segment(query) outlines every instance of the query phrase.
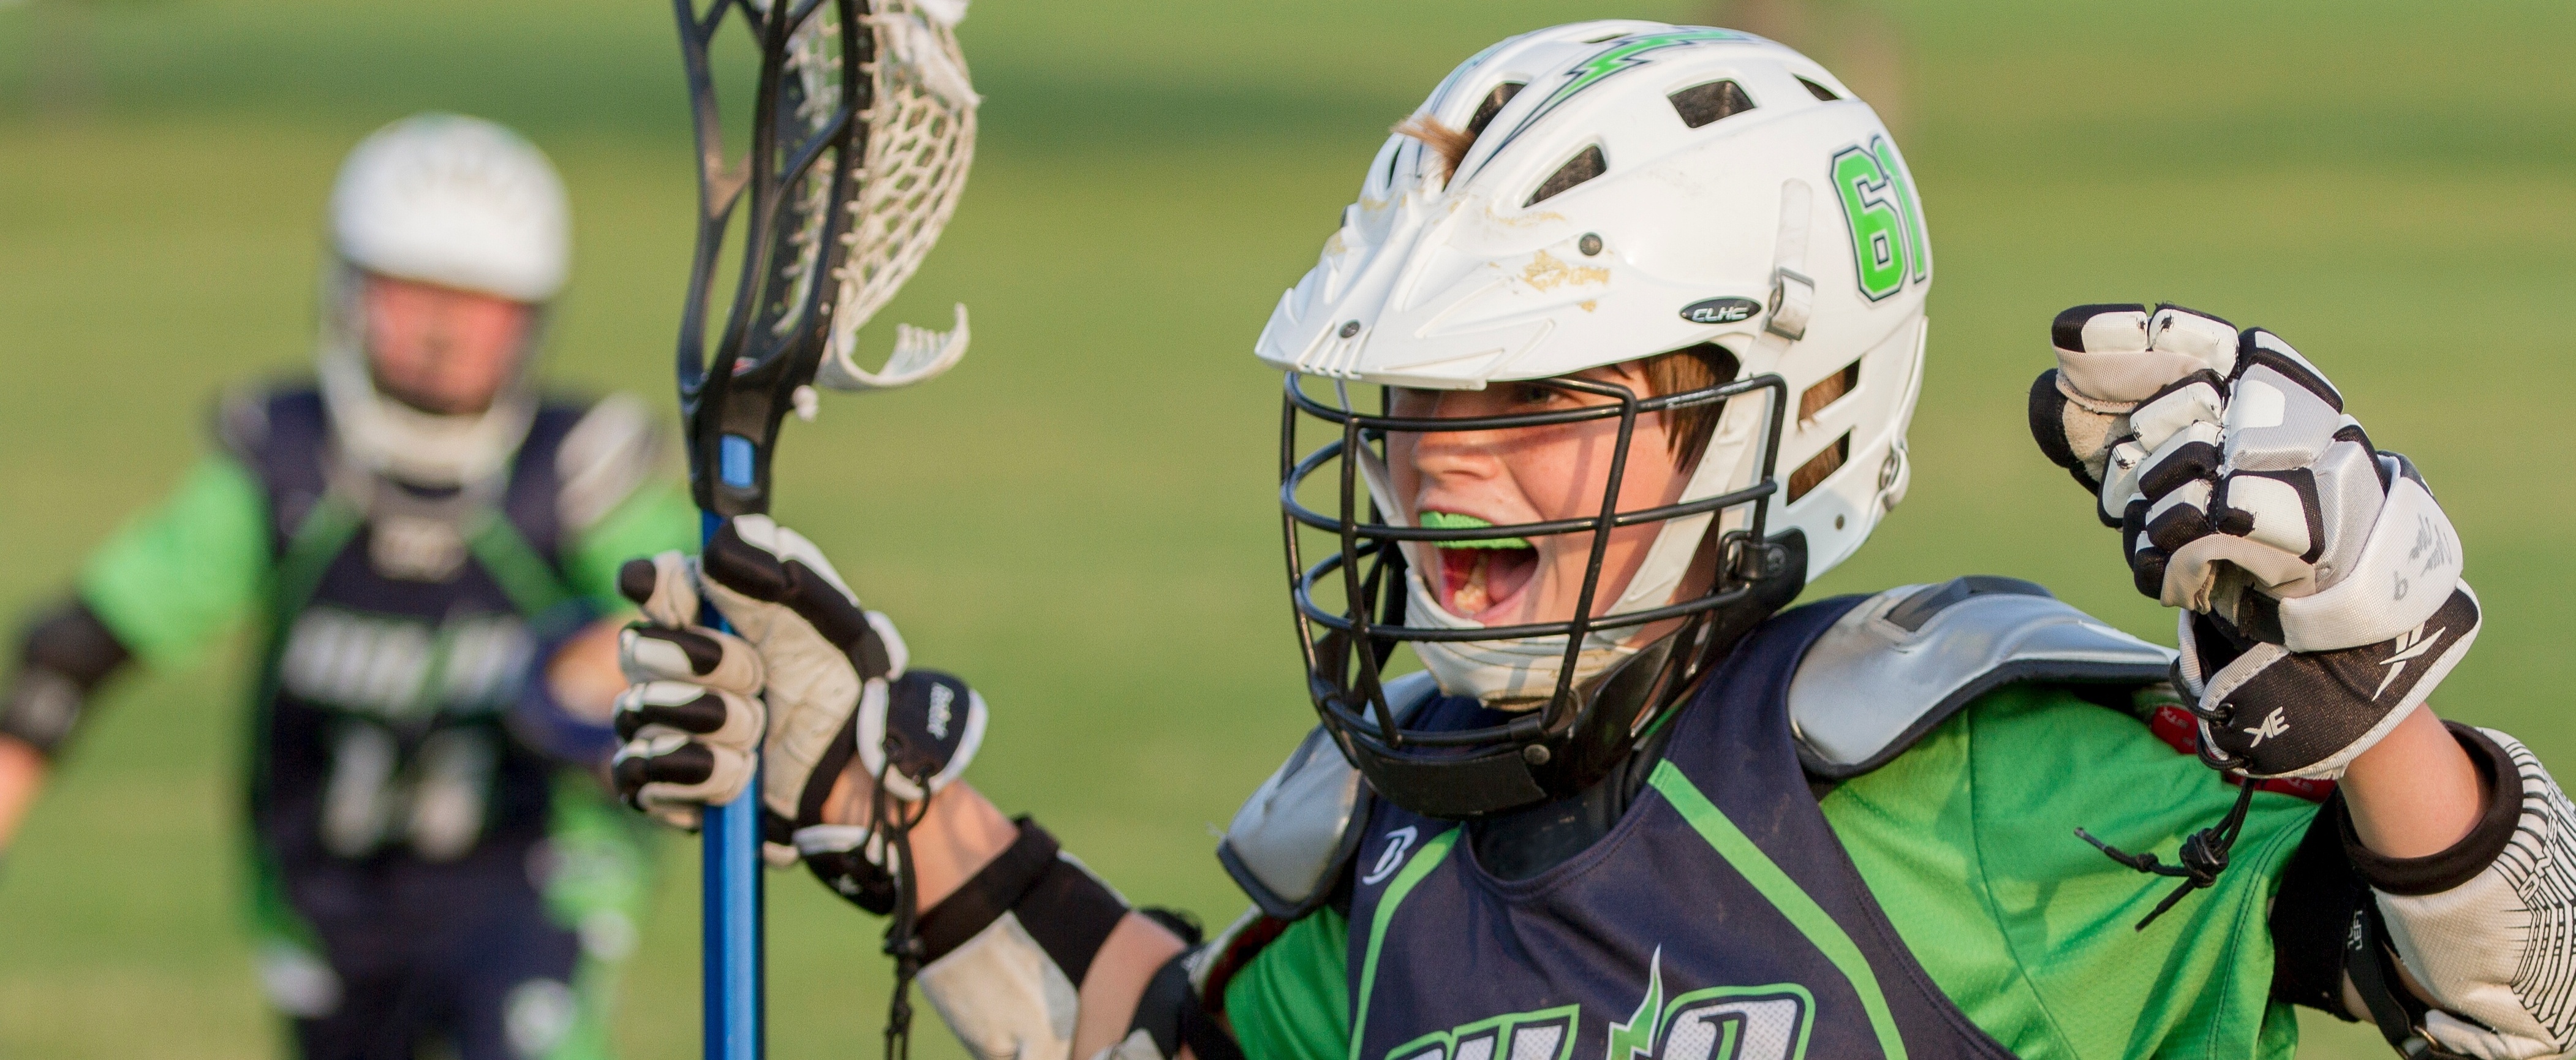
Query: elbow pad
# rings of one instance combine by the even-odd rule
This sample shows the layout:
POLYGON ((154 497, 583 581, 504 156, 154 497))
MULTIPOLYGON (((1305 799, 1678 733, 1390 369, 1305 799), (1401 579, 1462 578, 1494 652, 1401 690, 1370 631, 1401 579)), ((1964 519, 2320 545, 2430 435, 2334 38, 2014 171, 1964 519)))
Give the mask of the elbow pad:
POLYGON ((2576 1050, 2576 809, 2530 750, 2506 734, 2454 724, 2451 730, 2490 778, 2489 807, 2470 834, 2450 849, 2424 858, 2390 859, 2366 851, 2345 821, 2346 849, 2358 873, 2370 883, 2398 960, 2432 1004, 2422 1016, 2421 1033, 2449 1052, 2495 1060, 2564 1056, 2576 1050))
POLYGON ((1060 849, 1050 834, 1023 817, 1018 839, 961 888, 922 914, 918 927, 923 964, 917 980, 929 1002, 977 1060, 1068 1060, 1076 1027, 1080 987, 1094 958, 1129 909, 1123 898, 1060 849))
POLYGON ((0 703, 0 734, 25 742, 50 759, 72 735, 94 690, 131 656, 127 649, 87 605, 76 600, 45 613, 29 624, 23 636, 18 670, 0 703))

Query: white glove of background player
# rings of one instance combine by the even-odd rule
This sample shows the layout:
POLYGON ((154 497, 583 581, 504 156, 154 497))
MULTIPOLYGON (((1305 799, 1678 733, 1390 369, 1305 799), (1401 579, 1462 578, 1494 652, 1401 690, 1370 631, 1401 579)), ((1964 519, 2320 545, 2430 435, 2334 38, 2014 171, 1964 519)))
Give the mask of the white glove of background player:
POLYGON ((2377 452, 2323 374, 2277 336, 2186 309, 2132 305, 2081 305, 2059 315, 2051 329, 2060 367, 2042 374, 2031 389, 2031 426, 2041 449, 2098 495, 2097 516, 2123 531, 2124 552, 2140 592, 2183 610, 2177 678, 2201 718, 2201 753, 2210 764, 2259 776, 2334 777, 2422 701, 2465 653, 2479 626, 2478 602, 2462 580, 2457 534, 2410 463, 2397 454, 2377 452))
POLYGON ((898 800, 917 800, 953 781, 971 759, 985 725, 981 698, 953 677, 924 671, 906 673, 906 649, 892 622, 879 612, 863 611, 837 571, 810 541, 762 516, 742 516, 722 526, 699 561, 675 552, 629 563, 621 573, 621 591, 640 604, 649 623, 627 631, 620 646, 633 685, 619 703, 618 727, 627 742, 612 767, 621 795, 675 823, 694 824, 696 805, 730 801, 750 783, 753 739, 762 751, 763 830, 775 862, 857 847, 866 832, 821 823, 825 800, 853 757, 898 800), (729 635, 695 624, 701 592, 735 631, 729 635), (744 694, 746 673, 759 699, 744 694))

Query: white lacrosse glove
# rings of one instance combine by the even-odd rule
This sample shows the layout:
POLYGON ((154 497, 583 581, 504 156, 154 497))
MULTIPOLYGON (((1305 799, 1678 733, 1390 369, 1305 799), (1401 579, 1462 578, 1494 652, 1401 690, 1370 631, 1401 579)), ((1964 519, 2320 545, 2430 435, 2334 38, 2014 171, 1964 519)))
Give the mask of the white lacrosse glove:
MULTIPOLYGON (((733 637, 698 629, 698 635, 743 644, 757 658, 767 716, 761 764, 764 835, 770 860, 784 866, 801 857, 831 886, 856 900, 875 891, 887 859, 868 829, 822 823, 830 791, 854 758, 896 804, 916 804, 960 776, 979 746, 986 722, 982 699, 960 680, 934 671, 906 671, 907 652, 890 618, 862 608, 832 565, 810 541, 763 515, 730 520, 710 541, 700 561, 673 552, 627 564, 620 589, 639 602, 656 629, 637 630, 628 639, 639 646, 664 637, 696 615, 701 592, 734 631, 733 637)), ((687 751, 633 740, 619 758, 649 763, 628 768, 645 777, 664 760, 687 751)), ((735 776, 729 790, 698 800, 718 803, 742 790, 748 779, 735 776)))
MULTIPOLYGON (((631 806, 677 828, 697 829, 702 805, 727 803, 744 791, 756 769, 755 754, 765 721, 764 705, 756 696, 762 684, 762 666, 752 647, 740 639, 693 623, 675 622, 665 626, 633 626, 620 633, 619 661, 631 685, 616 699, 613 725, 622 745, 612 760, 611 775, 618 792, 631 806)), ((667 558, 676 567, 681 557, 672 552, 667 558)))
POLYGON ((2031 427, 2042 450, 2098 495, 2097 517, 2123 530, 2124 553, 2139 591, 2182 610, 2177 683, 2196 700, 2204 760, 2257 777, 2334 777, 2420 703, 2465 653, 2480 624, 2476 597, 2461 580, 2461 547, 2454 529, 2409 461, 2375 449, 2323 375, 2279 337, 2176 306, 2082 305, 2059 315, 2051 330, 2060 365, 2031 388, 2031 427))

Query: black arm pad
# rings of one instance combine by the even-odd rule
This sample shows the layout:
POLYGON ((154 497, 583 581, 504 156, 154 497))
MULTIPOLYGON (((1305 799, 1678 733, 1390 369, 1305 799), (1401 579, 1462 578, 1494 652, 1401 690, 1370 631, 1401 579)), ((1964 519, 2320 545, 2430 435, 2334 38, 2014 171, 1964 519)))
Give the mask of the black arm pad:
POLYGON ((973 939, 1009 911, 1071 982, 1079 987, 1099 950, 1128 910, 1127 905, 1103 883, 1062 855, 1055 839, 1027 817, 1018 818, 1019 835, 1011 845, 952 894, 922 913, 918 927, 924 965, 930 964, 973 939))
POLYGON ((2276 955, 2270 994, 2273 999, 2326 1012, 2350 1023, 2357 1017, 2345 1009, 2343 990, 2346 936, 2354 913, 2369 895, 2345 856, 2340 834, 2341 796, 2331 798, 2313 818, 2299 846, 2285 866, 2267 922, 2276 955))
POLYGON ((50 757, 73 734, 90 694, 130 657, 130 653, 107 626, 84 604, 74 599, 40 615, 28 624, 22 636, 18 670, 0 704, 0 734, 19 739, 50 757))
POLYGON ((1187 950, 1170 958, 1153 976, 1139 1000, 1130 1030, 1145 1030, 1162 1057, 1178 1057, 1180 1048, 1187 1045, 1197 1060, 1246 1060, 1239 1042, 1217 1017, 1210 1014, 1193 988, 1186 965, 1197 950, 1187 950))

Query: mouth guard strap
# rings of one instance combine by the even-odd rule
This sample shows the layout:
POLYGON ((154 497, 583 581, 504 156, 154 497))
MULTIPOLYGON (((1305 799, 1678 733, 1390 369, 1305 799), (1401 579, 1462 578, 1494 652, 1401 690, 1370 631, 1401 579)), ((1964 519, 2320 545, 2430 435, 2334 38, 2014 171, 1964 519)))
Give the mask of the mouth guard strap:
MULTIPOLYGON (((1466 529, 1493 526, 1491 522, 1475 516, 1432 511, 1421 513, 1420 526, 1431 529, 1466 529)), ((1534 549, 1533 545, 1524 538, 1510 537, 1459 541, 1436 542, 1436 547, 1454 549, 1534 549)))

